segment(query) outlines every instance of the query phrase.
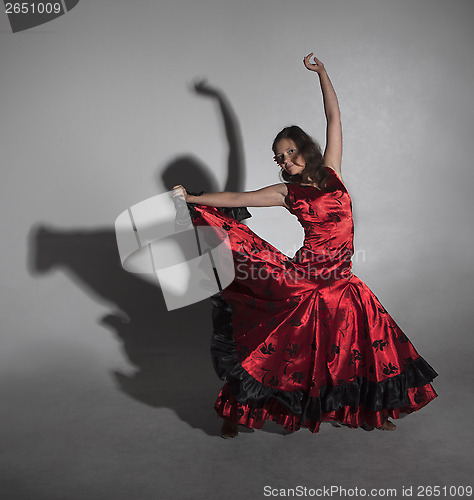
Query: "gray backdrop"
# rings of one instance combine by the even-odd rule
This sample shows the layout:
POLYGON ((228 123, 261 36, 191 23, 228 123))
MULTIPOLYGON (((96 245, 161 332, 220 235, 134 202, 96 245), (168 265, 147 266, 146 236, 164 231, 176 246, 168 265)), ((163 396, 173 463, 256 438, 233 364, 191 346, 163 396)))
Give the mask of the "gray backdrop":
MULTIPOLYGON (((400 497, 403 487, 468 485, 472 452, 472 262, 473 45, 471 1, 397 0, 251 0, 176 0, 172 2, 109 0, 83 0, 69 13, 41 26, 12 35, 5 13, 0 14, 0 113, 2 240, 1 422, 2 442, 0 495, 6 499, 41 499, 264 498, 264 485, 276 488, 338 486, 349 488, 396 488, 400 497), (212 407, 221 383, 213 373, 208 348, 211 324, 208 301, 167 313, 160 289, 119 268, 113 225, 117 215, 130 206, 166 190, 179 181, 190 189, 254 189, 279 181, 270 146, 274 136, 282 127, 295 122, 324 143, 324 118, 317 76, 305 70, 301 58, 312 50, 324 62, 340 99, 344 131, 343 177, 354 202, 355 238, 354 272, 368 284, 420 352, 440 374, 434 383, 440 397, 421 411, 399 421, 396 433, 322 427, 319 435, 303 430, 284 437, 275 425, 225 441, 218 437, 219 423, 212 407), (196 91, 193 84, 204 77, 208 83, 196 91)), ((281 208, 253 209, 249 226, 290 256, 301 243, 302 233, 294 217, 281 208)))

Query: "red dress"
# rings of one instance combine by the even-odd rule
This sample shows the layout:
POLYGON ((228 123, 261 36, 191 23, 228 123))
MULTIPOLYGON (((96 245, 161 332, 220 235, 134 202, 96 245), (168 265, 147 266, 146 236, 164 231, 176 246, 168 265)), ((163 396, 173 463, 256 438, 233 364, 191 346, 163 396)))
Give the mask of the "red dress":
POLYGON ((348 192, 335 171, 327 167, 331 174, 326 190, 289 183, 286 201, 289 211, 297 217, 305 232, 304 245, 293 258, 287 257, 240 222, 212 207, 193 205, 191 209, 193 225, 219 226, 227 231, 233 254, 236 274, 233 282, 215 300, 221 307, 214 320, 225 326, 214 334, 212 344, 213 360, 217 372, 226 382, 217 399, 215 407, 219 415, 251 428, 260 428, 266 420, 272 420, 293 431, 303 426, 317 433, 322 421, 334 421, 356 428, 366 423, 374 427, 380 427, 387 417, 394 418, 420 409, 438 396, 430 383, 438 374, 417 352, 412 344, 368 287, 351 272, 353 249, 352 203, 348 192))

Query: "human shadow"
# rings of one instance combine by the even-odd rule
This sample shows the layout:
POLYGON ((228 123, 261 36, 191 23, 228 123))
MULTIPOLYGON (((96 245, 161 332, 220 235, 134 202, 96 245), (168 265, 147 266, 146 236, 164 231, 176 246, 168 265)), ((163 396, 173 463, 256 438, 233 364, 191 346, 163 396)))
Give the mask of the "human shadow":
MULTIPOLYGON (((158 408, 170 408, 186 423, 211 435, 216 435, 218 425, 212 408, 220 382, 213 371, 210 360, 209 347, 212 326, 210 300, 202 301, 177 310, 168 311, 160 288, 137 275, 125 271, 121 266, 114 227, 65 230, 38 223, 31 228, 28 237, 29 256, 28 269, 33 276, 60 269, 92 299, 113 306, 111 312, 100 319, 99 323, 113 331, 121 343, 125 357, 135 370, 131 375, 115 371, 111 373, 119 390, 141 403, 158 408)), ((238 191, 243 189, 245 169, 241 137, 238 122, 230 104, 223 92, 202 81, 193 86, 197 94, 212 99, 220 111, 229 150, 225 186, 220 190, 238 191)), ((191 155, 183 155, 172 161, 157 177, 168 191, 177 183, 185 185, 189 190, 204 191, 218 191, 218 184, 211 170, 191 155)))
MULTIPOLYGON (((229 101, 223 92, 208 84, 206 80, 195 81, 193 88, 198 95, 211 99, 222 119, 222 123, 228 147, 227 160, 227 170, 225 184, 221 191, 243 191, 245 183, 245 164, 242 138, 237 118, 229 101)), ((166 189, 171 190, 175 184, 183 184, 183 179, 186 179, 186 188, 191 191, 201 191, 212 192, 218 190, 218 184, 211 170, 204 168, 194 157, 184 156, 171 163, 159 174, 166 189)))

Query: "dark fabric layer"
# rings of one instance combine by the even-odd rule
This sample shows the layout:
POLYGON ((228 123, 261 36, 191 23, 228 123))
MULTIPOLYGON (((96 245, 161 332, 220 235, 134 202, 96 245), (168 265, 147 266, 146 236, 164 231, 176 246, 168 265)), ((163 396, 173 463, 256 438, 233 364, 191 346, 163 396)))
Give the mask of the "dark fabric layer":
MULTIPOLYGON (((383 409, 392 409, 405 407, 410 404, 408 396, 408 389, 422 387, 432 381, 437 375, 434 369, 421 356, 405 364, 401 373, 386 380, 378 382, 372 382, 362 377, 358 377, 351 382, 332 387, 321 387, 319 397, 310 397, 301 391, 288 392, 264 385, 251 376, 240 364, 236 353, 235 342, 228 336, 214 334, 211 343, 212 358, 215 369, 220 378, 227 381, 236 400, 242 404, 251 401, 254 408, 262 408, 271 398, 279 402, 295 415, 302 415, 303 420, 319 420, 322 412, 334 411, 346 406, 356 409, 361 404, 368 410, 377 412, 383 409)), ((223 315, 228 317, 230 313, 223 300, 221 306, 223 315)), ((227 323, 227 329, 231 332, 231 324, 227 323)))

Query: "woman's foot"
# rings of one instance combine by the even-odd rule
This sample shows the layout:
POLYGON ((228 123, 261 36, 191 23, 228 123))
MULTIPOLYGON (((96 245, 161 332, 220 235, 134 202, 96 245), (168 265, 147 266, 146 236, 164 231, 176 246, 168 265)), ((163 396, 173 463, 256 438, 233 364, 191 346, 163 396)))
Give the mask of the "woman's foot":
MULTIPOLYGON (((390 420, 386 419, 382 425, 382 426, 376 428, 379 430, 384 430, 393 431, 397 428, 396 427, 390 420)), ((376 427, 371 426, 368 424, 364 422, 361 426, 362 429, 366 431, 371 431, 376 427)))
POLYGON ((394 431, 396 428, 395 424, 393 424, 390 420, 386 419, 382 425, 376 429, 381 430, 394 431))
POLYGON ((238 424, 234 422, 227 420, 224 419, 223 422, 221 429, 221 437, 225 439, 232 438, 236 437, 238 434, 238 424))

